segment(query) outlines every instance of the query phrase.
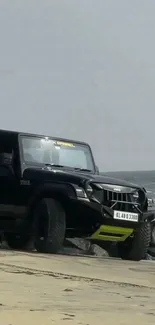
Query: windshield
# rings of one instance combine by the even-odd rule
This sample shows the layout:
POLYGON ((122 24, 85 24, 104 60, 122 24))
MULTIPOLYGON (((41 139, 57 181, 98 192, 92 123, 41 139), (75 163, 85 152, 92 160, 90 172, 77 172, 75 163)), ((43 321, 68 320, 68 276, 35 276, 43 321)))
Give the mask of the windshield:
POLYGON ((87 169, 94 172, 94 164, 92 156, 90 149, 88 145, 71 142, 57 140, 46 137, 42 138, 29 136, 21 136, 21 140, 24 162, 28 163, 56 165, 60 165, 64 167, 76 168, 83 169, 87 169))

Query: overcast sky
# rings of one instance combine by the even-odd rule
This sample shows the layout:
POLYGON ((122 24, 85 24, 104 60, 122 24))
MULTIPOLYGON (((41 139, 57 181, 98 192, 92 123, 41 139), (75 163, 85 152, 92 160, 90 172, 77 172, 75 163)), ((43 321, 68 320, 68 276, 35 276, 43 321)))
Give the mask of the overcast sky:
POLYGON ((150 0, 0 0, 0 108, 1 112, 0 123, 0 128, 34 132, 82 140, 89 142, 93 149, 96 161, 101 171, 116 170, 155 169, 155 0, 150 0))

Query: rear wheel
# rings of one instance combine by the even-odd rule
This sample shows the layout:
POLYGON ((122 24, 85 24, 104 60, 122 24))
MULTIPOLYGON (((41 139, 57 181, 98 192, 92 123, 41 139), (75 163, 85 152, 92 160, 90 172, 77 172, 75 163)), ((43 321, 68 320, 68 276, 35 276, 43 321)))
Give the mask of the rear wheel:
POLYGON ((129 238, 124 242, 122 242, 118 243, 118 251, 119 257, 121 257, 123 259, 130 260, 139 261, 142 259, 144 259, 149 247, 151 238, 151 228, 150 223, 146 222, 142 224, 139 229, 137 229, 133 238, 129 238))
POLYGON ((66 223, 65 212, 60 202, 52 198, 42 198, 38 203, 35 210, 35 214, 34 235, 34 245, 36 249, 38 252, 47 253, 57 253, 61 248, 63 244, 65 236, 66 227, 66 223))

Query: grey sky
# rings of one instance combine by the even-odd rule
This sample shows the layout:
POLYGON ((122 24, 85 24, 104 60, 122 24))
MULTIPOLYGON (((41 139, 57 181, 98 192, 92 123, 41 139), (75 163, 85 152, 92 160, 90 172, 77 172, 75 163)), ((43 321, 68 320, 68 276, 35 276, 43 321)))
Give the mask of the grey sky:
POLYGON ((37 132, 87 141, 92 145, 96 161, 102 171, 113 170, 155 169, 155 145, 154 141, 155 129, 155 0, 40 0, 9 0, 0 0, 0 107, 1 111, 0 128, 15 129, 24 131, 37 132))

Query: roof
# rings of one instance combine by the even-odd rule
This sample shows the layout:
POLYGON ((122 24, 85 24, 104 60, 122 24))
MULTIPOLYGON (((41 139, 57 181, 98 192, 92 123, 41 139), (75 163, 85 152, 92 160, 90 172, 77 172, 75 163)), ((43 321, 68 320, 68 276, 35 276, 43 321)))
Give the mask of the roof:
POLYGON ((28 133, 17 131, 10 130, 0 129, 0 137, 1 135, 6 136, 4 135, 12 136, 10 135, 15 136, 21 135, 25 136, 42 137, 48 137, 54 140, 63 141, 69 142, 76 143, 84 145, 88 145, 89 147, 89 144, 85 142, 77 140, 70 139, 66 138, 62 138, 43 134, 38 134, 28 133))

